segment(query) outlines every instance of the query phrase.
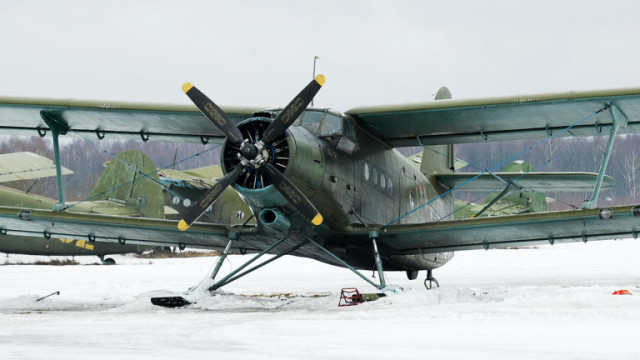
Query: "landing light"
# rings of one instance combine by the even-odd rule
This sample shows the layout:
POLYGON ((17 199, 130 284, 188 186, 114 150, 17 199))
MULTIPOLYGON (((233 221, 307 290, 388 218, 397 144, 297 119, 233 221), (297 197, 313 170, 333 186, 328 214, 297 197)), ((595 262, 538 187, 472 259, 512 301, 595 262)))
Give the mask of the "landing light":
POLYGON ((599 211, 599 217, 602 219, 608 219, 612 218, 613 214, 610 208, 604 208, 599 211))

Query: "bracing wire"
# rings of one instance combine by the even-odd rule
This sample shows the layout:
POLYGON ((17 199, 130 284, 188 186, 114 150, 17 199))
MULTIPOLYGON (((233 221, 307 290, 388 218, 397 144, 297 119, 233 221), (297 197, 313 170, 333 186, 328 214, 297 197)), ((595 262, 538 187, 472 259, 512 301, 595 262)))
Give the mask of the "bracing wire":
MULTIPOLYGON (((117 157, 118 155, 103 148, 101 143, 97 144, 89 139, 83 134, 72 129, 68 129, 82 140, 89 143, 101 151, 101 152, 110 156, 115 160, 130 168, 134 168, 136 172, 171 194, 171 195, 176 196, 184 201, 185 197, 173 191, 168 187, 152 178, 151 175, 182 162, 187 161, 203 154, 214 150, 222 146, 218 144, 210 148, 194 154, 178 161, 175 161, 170 164, 155 170, 147 174, 139 170, 134 166, 117 157)), ((101 196, 116 190, 132 183, 136 180, 131 180, 124 183, 113 186, 113 187, 95 195, 86 197, 86 198, 76 203, 65 206, 64 210, 71 208, 79 204, 93 200, 101 196)), ((53 119, 61 126, 66 127, 57 120, 53 119)), ((205 213, 206 217, 211 215, 205 213)))
POLYGON ((595 116, 608 108, 608 106, 604 106, 604 107, 596 111, 577 121, 566 128, 547 137, 528 147, 516 154, 487 169, 458 185, 429 200, 423 204, 387 223, 382 227, 385 227, 397 222, 407 216, 415 212, 438 199, 453 192, 455 190, 479 178, 483 175, 490 172, 498 167, 508 163, 514 160, 524 154, 536 148, 546 142, 568 131, 583 122, 595 116))

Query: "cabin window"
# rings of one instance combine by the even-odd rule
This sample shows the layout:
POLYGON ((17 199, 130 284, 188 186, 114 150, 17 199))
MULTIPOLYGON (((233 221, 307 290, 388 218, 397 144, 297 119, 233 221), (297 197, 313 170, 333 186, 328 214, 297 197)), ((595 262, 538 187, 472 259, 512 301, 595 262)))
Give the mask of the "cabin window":
POLYGON ((369 171, 370 171, 368 162, 365 162, 363 171, 365 181, 368 181, 370 176, 369 171))
POLYGON ((387 186, 388 194, 392 196, 393 194, 393 183, 391 178, 389 176, 387 179, 387 186))
POLYGON ((415 202, 414 193, 411 191, 409 194, 409 201, 410 209, 412 209, 412 211, 415 207, 415 202))
POLYGON ((380 176, 380 187, 384 190, 386 188, 386 184, 385 177, 383 173, 381 173, 380 176))
POLYGON ((372 180, 374 185, 376 185, 378 181, 378 173, 376 168, 374 167, 373 166, 372 173, 372 180))

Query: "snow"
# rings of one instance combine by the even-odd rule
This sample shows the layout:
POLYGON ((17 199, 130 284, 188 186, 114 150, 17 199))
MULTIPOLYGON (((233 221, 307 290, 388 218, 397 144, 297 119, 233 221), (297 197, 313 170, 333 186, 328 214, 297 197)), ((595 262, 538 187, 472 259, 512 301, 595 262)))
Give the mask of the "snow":
MULTIPOLYGON (((117 266, 94 265, 94 258, 76 258, 87 266, 0 265, 0 356, 4 359, 162 359, 166 358, 315 359, 339 358, 348 359, 394 358, 473 359, 637 359, 640 355, 640 342, 636 339, 640 325, 640 267, 636 264, 640 241, 624 240, 549 246, 539 248, 459 252, 450 263, 433 273, 442 286, 429 292, 424 289, 421 278, 411 282, 401 273, 387 273, 387 281, 405 288, 402 293, 390 295, 377 301, 350 307, 338 307, 340 288, 356 287, 363 292, 376 291, 347 270, 300 258, 285 257, 224 288, 220 294, 201 299, 193 306, 181 309, 165 309, 149 304, 150 296, 174 294, 198 283, 211 268, 216 258, 160 259, 139 259, 132 256, 116 256, 117 266), (613 296, 611 292, 622 289, 632 291, 633 296, 613 296), (36 302, 38 298, 58 290, 61 294, 36 302)), ((221 275, 239 266, 248 256, 235 255, 223 265, 221 275)), ((30 262, 41 257, 10 255, 0 263, 30 262)))

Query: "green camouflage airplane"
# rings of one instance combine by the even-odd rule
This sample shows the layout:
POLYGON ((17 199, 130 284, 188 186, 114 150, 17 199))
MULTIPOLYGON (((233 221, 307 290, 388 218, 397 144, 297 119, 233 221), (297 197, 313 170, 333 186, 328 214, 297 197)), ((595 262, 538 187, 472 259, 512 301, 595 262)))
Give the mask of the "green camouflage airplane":
MULTIPOLYGON (((148 186, 149 180, 141 177, 136 177, 136 170, 145 171, 155 170, 150 159, 142 153, 134 151, 127 151, 120 154, 105 170, 90 193, 91 200, 79 203, 68 203, 70 212, 76 212, 139 217, 162 218, 164 214, 164 200, 162 190, 157 186, 148 186)), ((36 255, 52 255, 75 256, 92 255, 97 256, 106 264, 114 264, 114 259, 104 257, 110 254, 141 252, 151 248, 146 246, 102 242, 98 243, 72 237, 52 236, 22 236, 7 234, 0 238, 0 252, 36 255)), ((43 178, 56 175, 55 165, 51 160, 32 153, 24 152, 0 155, 0 182, 43 178)), ((46 197, 31 194, 7 187, 0 187, 0 204, 4 206, 12 206, 20 208, 52 209, 57 201, 46 197)), ((73 174, 69 169, 61 168, 64 175, 73 174)))
MULTIPOLYGON (((616 134, 639 132, 640 118, 640 88, 451 101, 448 89, 442 88, 434 101, 413 104, 356 107, 343 114, 329 109, 306 108, 324 82, 324 76, 317 76, 283 109, 219 107, 188 82, 182 88, 196 106, 17 98, 0 98, 0 131, 5 134, 52 134, 56 155, 58 135, 70 133, 102 139, 138 138, 144 141, 159 140, 181 142, 223 143, 221 154, 223 175, 179 221, 9 207, 0 207, 0 229, 3 234, 59 237, 153 245, 179 245, 224 250, 207 281, 193 291, 217 289, 265 264, 245 268, 266 253, 277 254, 266 263, 288 254, 306 257, 351 269, 377 289, 392 291, 397 288, 386 284, 382 271, 404 271, 413 280, 420 270, 427 270, 426 285, 433 283, 432 270, 445 264, 454 256, 452 251, 634 237, 640 226, 640 205, 596 208, 599 192, 615 183, 604 174, 616 134), (494 169, 515 159, 508 159, 480 173, 453 173, 453 144, 521 139, 610 135, 600 173, 494 173, 494 169), (506 194, 514 189, 532 191, 594 191, 583 209, 454 220, 453 191, 489 192, 501 186, 506 194), (215 202, 229 185, 236 189, 247 202, 258 219, 254 224, 194 222, 215 202), (249 262, 221 279, 216 279, 220 265, 229 251, 257 253, 249 262), (424 146, 420 169, 393 148, 408 146, 424 146), (358 271, 375 266, 380 275, 376 284, 358 271)), ((169 305, 185 304, 185 298, 155 299, 169 305)), ((64 209, 63 193, 56 208, 64 209)))
MULTIPOLYGON (((493 193, 488 195, 484 204, 475 204, 456 199, 454 205, 455 213, 455 219, 471 218, 481 216, 499 216, 539 212, 547 212, 547 203, 553 203, 555 199, 545 196, 544 192, 528 191, 520 189, 517 191, 513 191, 506 194, 501 194, 493 193)), ((503 173, 531 173, 536 171, 529 163, 521 161, 515 161, 503 169, 503 173)))
MULTIPOLYGON (((88 196, 87 201, 67 203, 67 211, 74 212, 152 218, 178 218, 185 213, 191 200, 195 200, 221 176, 220 166, 213 166, 183 171, 163 169, 156 170, 151 159, 141 151, 129 150, 118 155, 116 159, 105 164, 105 169, 88 196)), ((56 238, 37 236, 28 237, 13 235, 0 236, 0 252, 20 254, 57 256, 82 256, 89 255, 98 256, 104 264, 115 264, 114 259, 104 257, 110 254, 139 253, 153 248, 149 246, 132 245, 120 243, 94 242, 62 237, 56 238)), ((0 182, 37 179, 56 175, 55 165, 51 160, 30 152, 0 154, 0 182)), ((250 209, 234 190, 230 189, 222 195, 224 200, 219 206, 211 206, 207 215, 211 220, 229 223, 232 216, 238 221, 243 222, 249 220, 250 209)), ((52 209, 57 201, 11 188, 0 186, 0 205, 41 209, 52 209)), ((61 168, 63 176, 73 174, 68 168, 61 168)))
MULTIPOLYGON (((547 204, 555 201, 555 199, 547 197, 542 192, 528 191, 521 189, 517 191, 511 187, 508 194, 499 194, 495 193, 485 194, 487 199, 484 204, 478 204, 456 199, 454 201, 454 217, 456 220, 481 216, 498 216, 547 211, 547 204)), ((535 172, 535 169, 528 163, 518 160, 506 166, 501 172, 514 173, 526 173, 535 172)), ((469 164, 461 159, 454 158, 454 170, 457 171, 467 166, 469 164)), ((422 163, 422 152, 408 157, 408 158, 418 164, 422 163)))

